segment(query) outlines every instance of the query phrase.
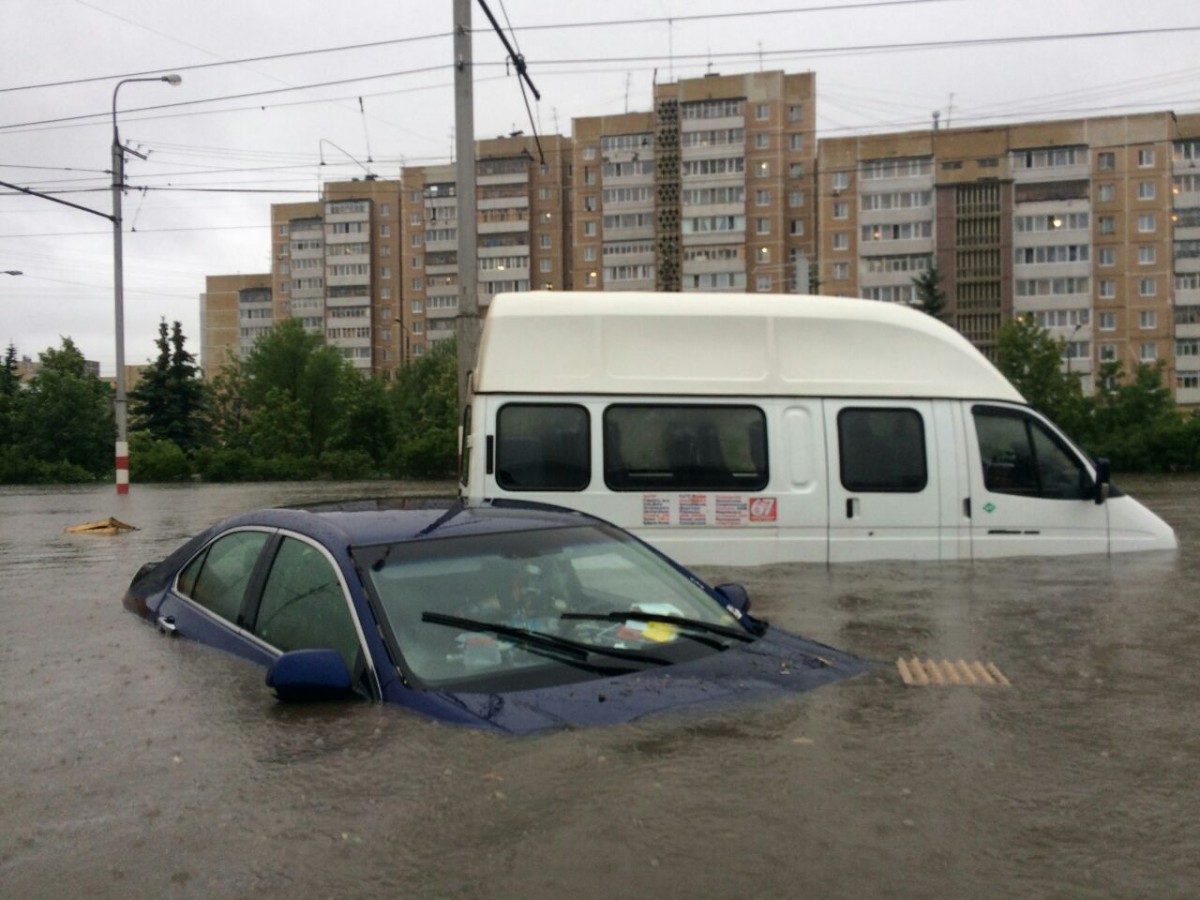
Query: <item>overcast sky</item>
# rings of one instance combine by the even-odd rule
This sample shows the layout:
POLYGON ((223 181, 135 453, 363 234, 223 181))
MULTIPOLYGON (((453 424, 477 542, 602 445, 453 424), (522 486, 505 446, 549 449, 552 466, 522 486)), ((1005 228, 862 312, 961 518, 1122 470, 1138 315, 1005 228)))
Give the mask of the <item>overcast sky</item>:
MULTIPOLYGON (((124 207, 126 355, 132 365, 152 358, 159 320, 181 321, 193 352, 199 352, 199 302, 205 275, 269 271, 269 205, 316 198, 322 182, 373 174, 396 179, 402 166, 450 161, 453 145, 452 2, 444 0, 0 0, 5 39, 0 61, 0 180, 57 196, 108 215, 112 92, 119 78, 178 72, 183 84, 134 83, 119 89, 121 140, 149 157, 129 159, 124 207)), ((518 130, 570 134, 572 118, 650 109, 653 81, 769 69, 816 72, 818 138, 928 127, 935 109, 951 127, 1151 110, 1200 111, 1200 3, 1191 0, 673 0, 540 1, 487 0, 494 14, 511 32, 542 100, 530 98, 531 125, 517 80, 505 71, 505 50, 477 4, 473 8, 477 139, 518 130)), ((110 375, 115 357, 110 221, 0 188, 0 270, 20 270, 21 276, 0 275, 0 343, 32 358, 68 335, 110 375)))

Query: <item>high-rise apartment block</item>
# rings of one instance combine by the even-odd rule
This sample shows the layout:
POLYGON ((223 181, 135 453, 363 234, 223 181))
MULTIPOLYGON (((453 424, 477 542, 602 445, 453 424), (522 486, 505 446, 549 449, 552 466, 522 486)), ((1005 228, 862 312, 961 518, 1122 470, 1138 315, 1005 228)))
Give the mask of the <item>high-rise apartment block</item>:
MULTIPOLYGON (((1078 373, 1089 391, 1108 363, 1162 363, 1179 403, 1200 405, 1200 115, 1165 112, 976 128, 948 128, 815 140, 815 75, 760 72, 733 76, 714 75, 655 85, 650 110, 574 119, 571 137, 515 135, 477 142, 475 200, 480 308, 498 292, 545 289, 824 293, 886 302, 917 303, 914 279, 936 267, 948 299, 945 319, 989 354, 1001 323, 1027 315, 1065 341, 1064 368, 1078 373)), ((265 276, 212 276, 203 303, 202 359, 214 371, 224 350, 242 354, 270 323, 289 316, 320 333, 360 371, 385 376, 454 334, 459 301, 457 167, 451 164, 403 168, 398 181, 368 177, 326 185, 320 201, 272 206, 272 272, 265 276)))
POLYGON ((992 350, 999 325, 1016 315, 1029 317, 1066 342, 1064 365, 1080 374, 1088 390, 1107 362, 1120 362, 1128 373, 1139 364, 1163 362, 1180 403, 1199 403, 1196 341, 1200 294, 1200 184, 1188 167, 1200 154, 1198 117, 1181 118, 1165 112, 985 128, 935 130, 824 140, 820 146, 820 273, 822 292, 893 302, 914 302, 913 278, 936 265, 949 301, 949 322, 987 353, 992 350))

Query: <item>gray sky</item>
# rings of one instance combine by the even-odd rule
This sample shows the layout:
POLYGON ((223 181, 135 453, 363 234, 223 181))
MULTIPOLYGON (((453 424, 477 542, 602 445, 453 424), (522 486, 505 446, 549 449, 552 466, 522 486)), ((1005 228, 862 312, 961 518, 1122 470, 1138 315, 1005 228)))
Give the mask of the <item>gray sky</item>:
MULTIPOLYGON (((449 161, 453 143, 452 3, 441 0, 0 0, 6 37, 0 60, 0 180, 43 191, 108 214, 112 89, 121 76, 180 72, 183 85, 127 84, 119 92, 121 140, 149 156, 127 164, 125 259, 126 357, 132 365, 152 358, 159 319, 181 320, 193 353, 199 350, 199 298, 206 274, 269 271, 269 204, 316 198, 322 182, 361 176, 365 167, 384 178, 397 178, 401 166, 449 161)), ((716 71, 725 74, 763 69, 816 72, 818 138, 927 127, 935 109, 954 126, 1166 109, 1200 111, 1200 5, 1193 0, 652 0, 488 1, 495 16, 511 27, 542 101, 529 100, 538 132, 570 134, 572 118, 649 109, 652 84, 716 71)), ((110 375, 115 357, 111 224, 99 217, 0 189, 0 270, 21 270, 22 277, 0 276, 0 343, 32 358, 67 334, 110 375)), ((475 5, 476 138, 532 129, 517 80, 505 72, 503 47, 475 5)))

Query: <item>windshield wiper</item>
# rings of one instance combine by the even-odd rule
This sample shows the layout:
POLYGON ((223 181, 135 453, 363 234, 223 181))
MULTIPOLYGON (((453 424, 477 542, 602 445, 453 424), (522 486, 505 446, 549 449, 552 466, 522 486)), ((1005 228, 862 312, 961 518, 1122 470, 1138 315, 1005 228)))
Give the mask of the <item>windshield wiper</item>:
POLYGON ((591 660, 594 655, 601 655, 643 665, 670 665, 670 660, 629 649, 598 646, 531 629, 428 611, 422 613, 421 621, 460 628, 465 631, 486 632, 513 639, 532 649, 552 651, 559 657, 565 655, 573 657, 580 663, 594 667, 598 665, 591 660))
MULTIPOLYGON (((757 638, 743 629, 679 616, 634 610, 601 613, 579 612, 566 612, 561 615, 561 619, 574 620, 624 621, 633 621, 671 624, 683 629, 690 629, 745 642, 753 642, 757 638)), ((705 640, 695 635, 687 635, 695 640, 708 644, 718 649, 724 649, 725 645, 717 641, 705 640)))

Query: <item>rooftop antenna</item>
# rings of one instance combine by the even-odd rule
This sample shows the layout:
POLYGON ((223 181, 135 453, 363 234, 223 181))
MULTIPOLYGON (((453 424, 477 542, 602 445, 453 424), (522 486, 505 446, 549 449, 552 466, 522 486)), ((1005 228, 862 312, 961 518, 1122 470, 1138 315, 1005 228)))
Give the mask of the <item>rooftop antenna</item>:
POLYGON ((939 125, 940 111, 935 109, 932 114, 933 122, 933 130, 938 130, 939 125))
POLYGON ((624 109, 625 113, 629 113, 629 96, 631 73, 627 72, 625 90, 625 107, 624 109))
POLYGON ((955 94, 952 91, 949 95, 948 105, 946 117, 946 125, 948 129, 950 127, 951 115, 953 108, 955 94))
POLYGON ((760 67, 760 72, 764 70, 763 49, 762 43, 760 40, 758 43, 758 51, 760 67))

